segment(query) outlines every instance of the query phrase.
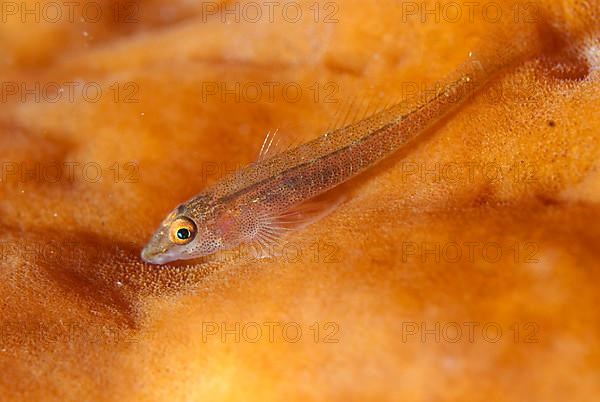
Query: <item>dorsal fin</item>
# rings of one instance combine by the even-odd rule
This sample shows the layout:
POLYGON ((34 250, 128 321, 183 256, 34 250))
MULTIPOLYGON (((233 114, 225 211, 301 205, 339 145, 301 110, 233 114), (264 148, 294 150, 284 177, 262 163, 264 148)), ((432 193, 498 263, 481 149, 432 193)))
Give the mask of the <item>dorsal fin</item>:
POLYGON ((293 137, 282 136, 277 128, 273 133, 270 129, 264 139, 257 157, 257 162, 260 162, 282 153, 303 143, 300 139, 293 137))
POLYGON ((257 157, 257 161, 261 161, 266 159, 270 156, 278 153, 279 148, 280 140, 277 136, 279 129, 276 129, 271 135, 271 130, 268 131, 264 139, 258 155, 257 157))

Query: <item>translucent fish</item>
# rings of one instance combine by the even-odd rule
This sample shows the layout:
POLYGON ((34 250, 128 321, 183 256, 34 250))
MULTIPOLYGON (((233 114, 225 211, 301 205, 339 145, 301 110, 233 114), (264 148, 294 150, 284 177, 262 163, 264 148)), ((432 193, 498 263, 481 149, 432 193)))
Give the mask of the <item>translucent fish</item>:
POLYGON ((253 244, 259 250, 267 249, 290 230, 296 230, 313 222, 335 209, 340 200, 319 200, 320 196, 382 161, 471 97, 475 91, 495 73, 516 59, 508 51, 502 58, 490 57, 484 68, 478 58, 473 55, 434 91, 408 105, 404 102, 394 104, 357 121, 349 122, 347 117, 342 119, 342 123, 312 141, 287 149, 281 147, 275 134, 267 136, 256 161, 219 181, 188 201, 176 207, 163 221, 141 253, 143 261, 160 265, 169 261, 198 258, 223 250, 229 250, 245 244, 253 244))

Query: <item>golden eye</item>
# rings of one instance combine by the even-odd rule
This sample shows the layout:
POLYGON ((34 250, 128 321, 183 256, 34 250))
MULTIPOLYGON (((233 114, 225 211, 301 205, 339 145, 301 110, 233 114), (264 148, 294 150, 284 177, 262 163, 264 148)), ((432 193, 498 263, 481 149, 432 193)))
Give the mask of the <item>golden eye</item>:
POLYGON ((173 221, 170 226, 169 233, 170 241, 175 244, 183 245, 188 243, 192 241, 196 233, 196 226, 192 220, 184 217, 180 217, 173 221))

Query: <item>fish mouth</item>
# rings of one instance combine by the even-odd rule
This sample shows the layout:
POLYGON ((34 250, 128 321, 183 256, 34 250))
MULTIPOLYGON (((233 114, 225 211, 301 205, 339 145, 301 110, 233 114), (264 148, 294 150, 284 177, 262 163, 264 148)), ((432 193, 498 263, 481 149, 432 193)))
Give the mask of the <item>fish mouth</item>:
POLYGON ((154 249, 146 245, 142 250, 140 255, 143 261, 150 264, 159 265, 167 263, 172 261, 176 259, 167 252, 154 251, 154 249))

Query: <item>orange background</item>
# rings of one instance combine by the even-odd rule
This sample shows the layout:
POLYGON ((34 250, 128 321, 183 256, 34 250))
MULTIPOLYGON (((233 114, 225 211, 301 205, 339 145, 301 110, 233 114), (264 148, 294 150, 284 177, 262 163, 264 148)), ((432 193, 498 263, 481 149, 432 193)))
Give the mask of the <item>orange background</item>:
POLYGON ((222 18, 222 11, 188 1, 100 3, 104 16, 98 21, 23 22, 9 14, 0 26, 0 70, 4 87, 0 121, 0 150, 3 178, 0 184, 0 303, 0 396, 7 401, 317 400, 590 401, 600 393, 598 266, 600 257, 599 77, 598 4, 592 1, 543 1, 517 6, 519 24, 513 23, 515 2, 500 2, 505 13, 497 24, 486 20, 477 7, 472 21, 409 14, 400 1, 340 1, 337 8, 321 1, 317 19, 312 0, 296 2, 304 14, 298 23, 284 20, 275 8, 274 20, 247 21, 251 14, 222 18), (535 29, 538 24, 545 26, 544 50, 500 74, 492 84, 416 142, 345 187, 351 197, 334 214, 290 237, 292 253, 273 260, 239 260, 153 266, 142 263, 138 253, 160 220, 171 209, 231 169, 254 160, 266 131, 278 128, 283 137, 309 139, 327 127, 350 97, 368 93, 385 100, 403 96, 409 85, 431 84, 453 70, 472 49, 516 46, 483 38, 535 29), (49 97, 6 93, 9 83, 45 88, 50 83, 94 83, 102 88, 102 97, 93 103, 76 88, 73 100, 47 101, 49 97), (203 92, 207 83, 243 88, 254 82, 264 89, 277 82, 273 99, 264 92, 255 103, 240 90, 240 99, 203 92), (96 183, 79 169, 90 162, 100 167, 103 176, 96 183), (279 89, 291 83, 303 91, 296 102, 279 89), (39 176, 21 176, 22 165, 40 167, 39 176), (48 167, 51 163, 63 167, 62 177, 54 182, 48 167), (65 163, 77 163, 72 178, 67 177, 65 163), (265 323, 276 323, 271 343, 265 323), (298 327, 303 332, 297 343, 290 340, 298 327), (333 83, 335 104, 326 100, 333 83), (256 325, 264 332, 254 343, 256 325), (447 169, 460 169, 458 178, 447 169))

